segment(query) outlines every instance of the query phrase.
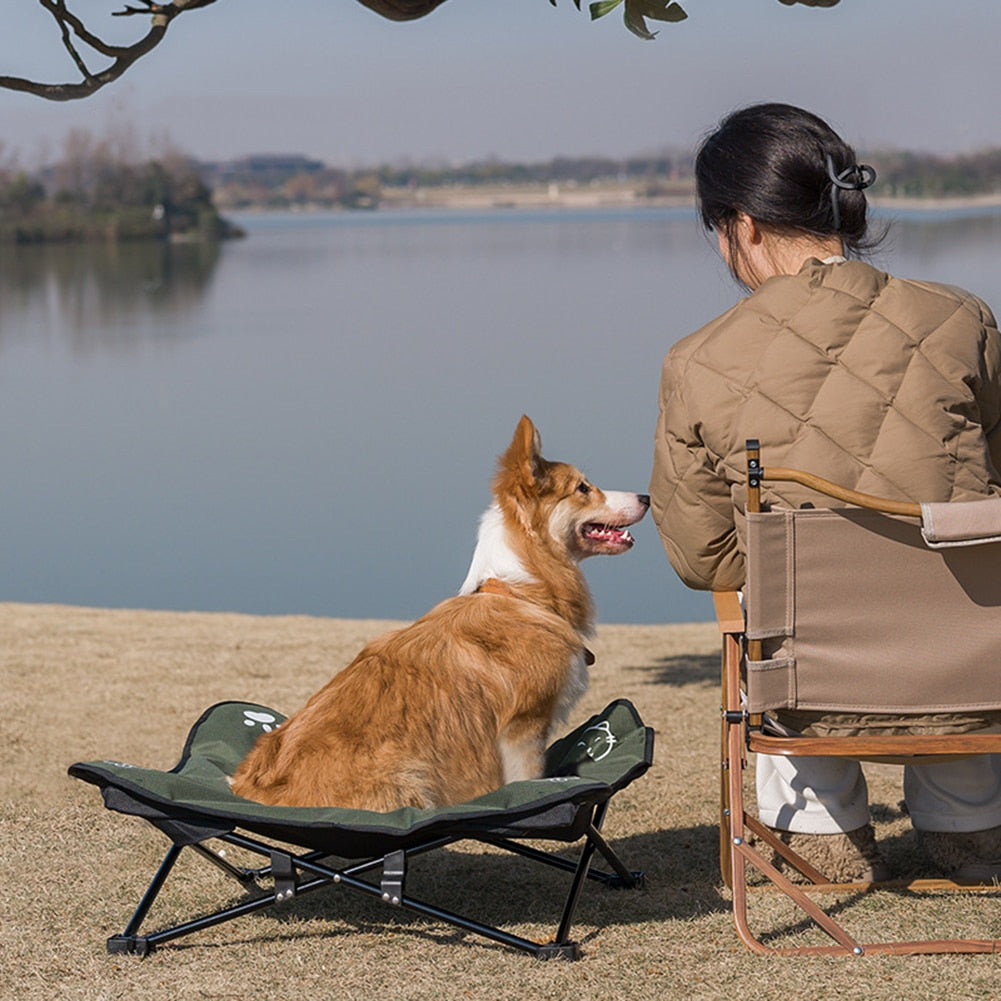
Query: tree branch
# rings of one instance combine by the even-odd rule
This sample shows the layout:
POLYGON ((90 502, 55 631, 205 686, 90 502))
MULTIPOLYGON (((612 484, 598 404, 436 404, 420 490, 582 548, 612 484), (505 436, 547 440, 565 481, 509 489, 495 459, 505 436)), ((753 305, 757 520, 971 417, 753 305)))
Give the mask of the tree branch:
POLYGON ((67 13, 64 7, 63 0, 59 0, 60 16, 57 17, 62 35, 63 44, 82 76, 86 78, 90 76, 88 69, 74 46, 66 19, 62 16, 67 13))
MULTIPOLYGON (((112 12, 113 17, 151 17, 150 27, 142 37, 130 45, 115 45, 104 40, 68 9, 68 4, 79 0, 36 0, 54 19, 60 33, 62 45, 82 79, 75 83, 45 83, 20 77, 0 75, 0 88, 28 93, 53 101, 66 101, 84 98, 119 78, 133 65, 161 43, 172 21, 183 13, 213 5, 218 0, 125 0, 123 9, 112 12), (79 46, 84 46, 93 54, 111 62, 96 73, 90 70, 79 46)), ((646 24, 647 18, 659 21, 680 21, 687 16, 677 0, 594 0, 588 5, 592 19, 599 18, 622 5, 626 26, 641 38, 654 38, 646 24)), ((358 0, 364 6, 392 21, 407 21, 423 18, 446 0, 358 0)), ((803 4, 807 6, 828 7, 836 5, 840 0, 779 0, 786 5, 803 4)), ((581 0, 572 0, 580 10, 581 0)))
MULTIPOLYGON (((81 20, 66 8, 65 0, 38 0, 41 6, 50 12, 58 24, 66 46, 71 48, 70 31, 82 42, 97 52, 110 58, 116 58, 126 55, 127 47, 109 45, 88 30, 81 20)), ((82 70, 84 76, 89 75, 82 70)))
POLYGON ((127 7, 117 15, 126 16, 141 14, 151 17, 151 24, 145 35, 129 46, 112 45, 88 29, 81 19, 72 13, 66 6, 67 0, 38 0, 39 4, 52 15, 58 26, 63 46, 83 79, 76 83, 49 83, 13 76, 0 75, 0 88, 28 93, 54 101, 67 101, 86 97, 119 78, 134 64, 158 45, 165 37, 169 24, 180 14, 213 4, 217 0, 176 0, 163 4, 147 0, 140 0, 144 8, 127 7), (73 39, 101 57, 111 59, 111 63, 95 73, 89 70, 73 39))
MULTIPOLYGON (((112 16, 123 17, 145 16, 151 18, 150 27, 142 37, 130 45, 112 45, 90 29, 66 6, 70 0, 36 0, 56 21, 63 46, 81 78, 80 82, 48 83, 16 76, 0 75, 0 88, 32 94, 53 101, 68 101, 84 98, 121 77, 128 69, 160 44, 173 20, 183 13, 213 5, 217 0, 133 0, 125 3, 123 9, 112 12, 112 16), (92 72, 78 46, 85 46, 90 53, 111 61, 102 70, 92 72)), ((412 20, 425 16, 445 0, 358 0, 381 16, 396 21, 412 20)))

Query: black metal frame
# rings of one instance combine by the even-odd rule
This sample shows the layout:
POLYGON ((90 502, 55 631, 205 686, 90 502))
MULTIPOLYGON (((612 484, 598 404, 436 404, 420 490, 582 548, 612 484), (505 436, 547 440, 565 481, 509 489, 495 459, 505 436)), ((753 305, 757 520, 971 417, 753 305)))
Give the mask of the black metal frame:
POLYGON ((578 959, 581 946, 570 939, 570 928, 585 881, 591 879, 612 887, 634 888, 643 884, 643 873, 627 870, 600 832, 609 803, 607 799, 591 807, 582 853, 577 861, 502 837, 469 835, 439 837, 406 849, 400 849, 337 869, 320 861, 332 854, 314 850, 300 854, 234 831, 213 838, 267 858, 268 864, 256 869, 235 866, 203 841, 188 845, 172 844, 124 931, 107 939, 108 953, 145 956, 162 944, 235 918, 287 902, 293 898, 333 884, 371 895, 394 907, 404 908, 546 960, 551 958, 578 959), (404 892, 408 859, 462 840, 477 840, 574 875, 554 940, 539 943, 410 897, 404 892), (147 935, 138 933, 185 846, 189 847, 246 887, 258 885, 261 880, 270 879, 272 892, 147 935), (597 850, 614 872, 593 870, 591 864, 597 850), (362 874, 381 869, 379 882, 361 878, 362 874))

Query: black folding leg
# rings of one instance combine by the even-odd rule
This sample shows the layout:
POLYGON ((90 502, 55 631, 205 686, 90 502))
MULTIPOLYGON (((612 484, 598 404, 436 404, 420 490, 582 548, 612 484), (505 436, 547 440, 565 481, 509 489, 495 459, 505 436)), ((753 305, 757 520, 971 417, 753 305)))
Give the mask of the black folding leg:
POLYGON ((181 846, 172 844, 126 928, 122 934, 107 939, 107 951, 111 954, 128 953, 142 955, 147 955, 149 948, 144 940, 140 941, 135 935, 169 875, 181 852, 181 846))
MULTIPOLYGON (((637 888, 643 884, 643 872, 628 870, 599 831, 608 805, 607 801, 598 807, 593 820, 586 830, 587 842, 593 842, 594 846, 614 871, 610 873, 588 867, 587 878, 614 888, 637 888)), ((510 852, 549 866, 576 873, 580 866, 579 862, 561 855, 548 852, 504 838, 484 838, 483 841, 510 852)))
POLYGON ((555 939, 546 943, 537 942, 438 907, 405 894, 407 862, 411 858, 463 839, 454 837, 438 838, 417 846, 336 869, 320 862, 326 855, 315 851, 299 855, 238 833, 221 834, 218 839, 267 858, 268 864, 257 869, 236 867, 200 842, 190 847, 244 885, 269 877, 274 883, 272 892, 148 935, 139 935, 139 930, 183 849, 173 843, 124 932, 107 940, 108 953, 145 956, 160 944, 284 902, 303 894, 334 884, 374 896, 393 906, 404 908, 545 959, 557 957, 571 959, 579 958, 579 944, 570 940, 570 928, 584 884, 588 878, 613 886, 634 887, 641 884, 642 874, 628 871, 599 832, 609 803, 605 802, 593 809, 580 859, 575 861, 503 838, 486 838, 478 840, 574 874, 555 939), (596 850, 606 859, 615 872, 592 871, 591 864, 596 850), (382 869, 378 882, 361 876, 382 869))

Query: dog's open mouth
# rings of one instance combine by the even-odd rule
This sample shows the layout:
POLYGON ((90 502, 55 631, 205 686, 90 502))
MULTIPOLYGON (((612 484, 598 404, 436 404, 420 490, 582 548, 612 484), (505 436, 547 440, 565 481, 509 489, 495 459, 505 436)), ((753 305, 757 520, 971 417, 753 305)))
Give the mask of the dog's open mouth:
POLYGON ((595 544, 600 548, 621 551, 631 548, 635 541, 633 536, 626 528, 602 523, 588 523, 583 526, 582 535, 584 539, 595 544))

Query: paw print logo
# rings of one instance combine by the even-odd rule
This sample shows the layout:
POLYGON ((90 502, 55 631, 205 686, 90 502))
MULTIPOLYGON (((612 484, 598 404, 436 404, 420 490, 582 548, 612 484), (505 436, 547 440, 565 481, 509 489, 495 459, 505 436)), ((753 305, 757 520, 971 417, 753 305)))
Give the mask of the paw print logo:
POLYGON ((245 726, 250 727, 260 726, 262 730, 266 733, 270 732, 279 725, 277 719, 273 714, 264 712, 248 710, 243 710, 243 722, 245 726))
POLYGON ((594 761, 600 761, 610 753, 618 740, 611 730, 610 725, 607 720, 586 729, 583 735, 583 739, 578 742, 578 746, 583 747, 588 758, 594 761))

